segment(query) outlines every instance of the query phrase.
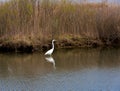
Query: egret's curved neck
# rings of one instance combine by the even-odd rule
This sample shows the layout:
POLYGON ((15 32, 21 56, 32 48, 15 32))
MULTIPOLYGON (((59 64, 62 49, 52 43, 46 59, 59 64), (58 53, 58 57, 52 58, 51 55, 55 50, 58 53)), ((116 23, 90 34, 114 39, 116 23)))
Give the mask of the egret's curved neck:
POLYGON ((54 49, 54 42, 52 40, 52 49, 54 49))

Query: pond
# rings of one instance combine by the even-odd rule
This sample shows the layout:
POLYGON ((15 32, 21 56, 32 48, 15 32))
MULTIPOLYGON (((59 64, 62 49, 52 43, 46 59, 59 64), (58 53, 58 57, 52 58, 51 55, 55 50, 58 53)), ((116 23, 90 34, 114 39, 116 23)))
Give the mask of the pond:
POLYGON ((20 53, 0 53, 0 91, 120 91, 120 48, 105 48, 87 49, 83 48, 85 49, 61 49, 55 50, 55 51, 52 57, 45 57, 43 53, 24 54, 20 53))

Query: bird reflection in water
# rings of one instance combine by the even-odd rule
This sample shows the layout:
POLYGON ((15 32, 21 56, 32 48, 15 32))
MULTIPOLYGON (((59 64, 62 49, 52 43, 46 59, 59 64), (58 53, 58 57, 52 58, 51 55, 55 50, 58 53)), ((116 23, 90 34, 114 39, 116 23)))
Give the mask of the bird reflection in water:
POLYGON ((55 62, 55 61, 52 56, 48 56, 50 57, 46 57, 44 58, 48 61, 46 62, 49 62, 53 64, 53 68, 56 69, 55 62))

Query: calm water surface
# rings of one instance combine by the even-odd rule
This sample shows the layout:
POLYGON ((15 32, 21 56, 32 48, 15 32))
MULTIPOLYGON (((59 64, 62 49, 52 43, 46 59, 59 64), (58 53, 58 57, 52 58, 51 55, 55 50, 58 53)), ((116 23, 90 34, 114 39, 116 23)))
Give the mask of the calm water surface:
POLYGON ((26 54, 9 54, 11 53, 4 54, 0 53, 0 91, 120 91, 120 49, 116 49, 113 48, 109 49, 64 49, 55 51, 53 56, 51 57, 47 57, 45 58, 44 54, 40 53, 26 54))

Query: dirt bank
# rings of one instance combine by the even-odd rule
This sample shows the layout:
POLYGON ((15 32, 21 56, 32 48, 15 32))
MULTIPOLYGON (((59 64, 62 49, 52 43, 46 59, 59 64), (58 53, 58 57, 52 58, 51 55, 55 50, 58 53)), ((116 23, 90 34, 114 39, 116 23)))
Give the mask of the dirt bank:
MULTIPOLYGON (((67 39, 57 40, 55 44, 55 47, 56 49, 61 48, 72 48, 87 47, 93 47, 91 48, 100 47, 107 47, 114 46, 114 47, 116 46, 120 46, 120 40, 117 39, 113 41, 108 41, 110 42, 106 41, 102 41, 97 39, 89 39, 81 38, 83 39, 75 38, 70 38, 72 39, 67 39)), ((24 42, 26 41, 11 42, 10 41, 6 42, 1 42, 0 45, 0 51, 3 52, 32 52, 41 51, 45 51, 51 48, 52 44, 51 46, 51 40, 47 40, 49 41, 36 43, 35 44, 24 42)))

